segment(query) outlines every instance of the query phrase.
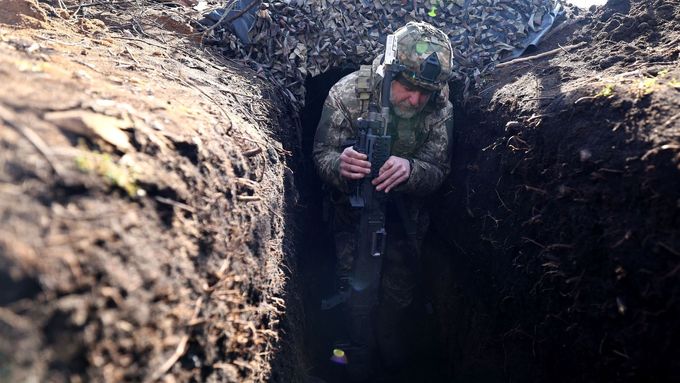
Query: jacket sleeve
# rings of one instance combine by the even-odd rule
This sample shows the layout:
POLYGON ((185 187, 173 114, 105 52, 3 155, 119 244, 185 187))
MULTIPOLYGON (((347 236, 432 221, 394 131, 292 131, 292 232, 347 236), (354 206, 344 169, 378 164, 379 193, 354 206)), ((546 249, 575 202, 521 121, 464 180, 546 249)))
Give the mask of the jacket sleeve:
POLYGON ((409 178, 406 183, 395 189, 396 190, 407 194, 420 195, 426 195, 434 192, 448 175, 450 171, 451 147, 451 138, 453 126, 453 120, 452 109, 449 105, 439 119, 431 124, 425 141, 422 146, 418 149, 410 159, 411 165, 411 172, 409 178))
POLYGON ((346 145, 346 142, 354 136, 353 129, 351 122, 351 117, 335 92, 332 89, 324 104, 321 117, 315 135, 313 147, 313 156, 315 165, 318 172, 323 181, 333 186, 343 192, 349 192, 349 188, 348 181, 341 176, 339 170, 339 158, 346 145))

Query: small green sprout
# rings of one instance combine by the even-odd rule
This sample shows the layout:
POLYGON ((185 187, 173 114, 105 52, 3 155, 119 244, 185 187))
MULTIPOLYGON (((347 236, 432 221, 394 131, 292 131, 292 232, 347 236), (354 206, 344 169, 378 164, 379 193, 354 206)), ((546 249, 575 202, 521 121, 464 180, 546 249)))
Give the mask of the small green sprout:
POLYGON ((615 85, 613 84, 607 84, 593 97, 597 98, 601 97, 606 98, 613 97, 615 85))
POLYGON ((76 166, 81 172, 88 173, 93 172, 103 177, 112 185, 123 189, 131 197, 144 196, 144 190, 138 187, 136 183, 137 182, 134 170, 131 167, 117 163, 113 160, 109 154, 89 151, 84 151, 82 154, 75 158, 76 166))
POLYGON ((656 88, 657 82, 657 77, 647 77, 649 78, 644 78, 639 81, 637 88, 637 92, 640 97, 642 97, 653 93, 656 88))

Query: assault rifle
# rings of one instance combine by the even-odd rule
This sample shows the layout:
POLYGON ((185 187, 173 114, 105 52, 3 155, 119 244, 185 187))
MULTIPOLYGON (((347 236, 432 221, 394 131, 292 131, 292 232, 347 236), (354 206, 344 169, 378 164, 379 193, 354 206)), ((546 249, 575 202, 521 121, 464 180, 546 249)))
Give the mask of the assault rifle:
POLYGON ((366 117, 357 119, 358 137, 353 149, 368 156, 367 160, 371 163, 371 172, 367 176, 355 183, 355 187, 350 197, 350 202, 353 208, 361 209, 360 218, 357 233, 357 244, 354 257, 353 274, 348 282, 350 286, 346 286, 331 297, 322 301, 322 309, 329 309, 347 300, 352 293, 362 297, 360 301, 372 307, 378 301, 378 287, 383 256, 386 244, 385 217, 386 196, 384 192, 377 192, 371 181, 379 175, 379 171, 390 156, 391 146, 391 137, 387 132, 390 119, 390 96, 392 79, 403 69, 396 61, 396 40, 393 35, 388 35, 383 63, 378 69, 378 74, 383 76, 380 107, 374 104, 370 105, 366 117))

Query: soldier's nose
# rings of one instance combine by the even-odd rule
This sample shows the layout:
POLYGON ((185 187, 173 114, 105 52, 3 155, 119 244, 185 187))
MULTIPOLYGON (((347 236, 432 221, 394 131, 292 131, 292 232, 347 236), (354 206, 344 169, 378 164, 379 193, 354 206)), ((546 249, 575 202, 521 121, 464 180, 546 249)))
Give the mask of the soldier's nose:
POLYGON ((421 100, 420 93, 421 92, 416 91, 412 91, 410 94, 408 99, 410 104, 413 106, 418 106, 420 103, 420 98, 421 100))

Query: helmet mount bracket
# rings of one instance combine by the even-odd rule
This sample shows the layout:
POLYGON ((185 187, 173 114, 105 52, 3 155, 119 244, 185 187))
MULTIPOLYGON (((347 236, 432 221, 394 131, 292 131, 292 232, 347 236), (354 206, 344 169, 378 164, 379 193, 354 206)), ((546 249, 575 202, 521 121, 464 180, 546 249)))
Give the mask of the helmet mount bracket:
POLYGON ((436 82, 437 78, 441 72, 441 65, 436 53, 432 52, 427 58, 426 60, 421 63, 420 68, 420 76, 423 80, 434 83, 436 82))

